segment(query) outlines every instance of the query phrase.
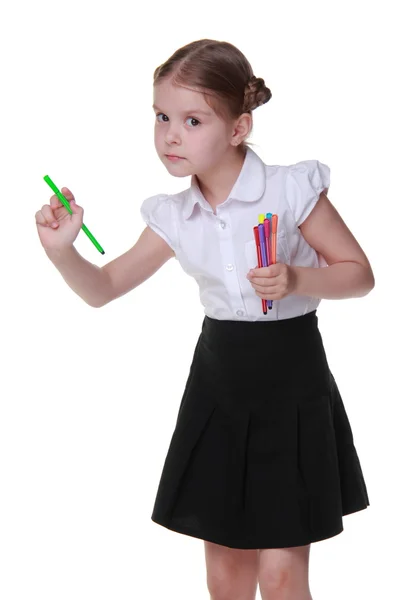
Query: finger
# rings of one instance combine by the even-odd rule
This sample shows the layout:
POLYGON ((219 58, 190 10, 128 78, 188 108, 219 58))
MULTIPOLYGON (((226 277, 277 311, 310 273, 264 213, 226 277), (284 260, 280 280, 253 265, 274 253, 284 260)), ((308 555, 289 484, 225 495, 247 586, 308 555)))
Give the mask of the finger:
POLYGON ((60 200, 57 195, 52 195, 50 199, 50 206, 54 209, 58 208, 64 205, 62 203, 60 200))
POLYGON ((61 190, 65 197, 66 197, 68 201, 75 200, 75 198, 72 192, 66 187, 61 188, 61 190))
POLYGON ((265 294, 277 293, 281 286, 277 285, 259 286, 254 284, 253 287, 256 292, 266 295, 265 294))
POLYGON ((36 224, 44 226, 48 226, 48 224, 45 218, 40 210, 36 212, 35 216, 35 220, 36 224))
POLYGON ((49 227, 50 226, 51 226, 55 228, 59 225, 56 218, 50 205, 44 205, 41 210, 41 212, 49 227))
POLYGON ((255 292, 257 296, 263 299, 269 300, 280 299, 282 298, 282 295, 278 288, 273 291, 274 290, 268 290, 268 293, 262 292, 257 291, 255 292))
MULTIPOLYGON (((50 205, 54 208, 58 208, 63 206, 63 204, 56 194, 54 194, 50 199, 50 205)), ((69 202, 74 199, 74 195, 72 193, 68 188, 64 187, 60 189, 62 193, 69 202)))
POLYGON ((254 270, 256 271, 252 270, 248 273, 248 278, 252 280, 258 280, 267 278, 276 277, 277 275, 275 271, 275 273, 271 272, 270 268, 269 267, 265 267, 265 268, 254 270))
POLYGON ((251 281, 251 285, 252 285, 258 289, 269 289, 278 285, 279 285, 279 282, 278 282, 276 277, 274 277, 269 279, 265 278, 253 279, 251 281))

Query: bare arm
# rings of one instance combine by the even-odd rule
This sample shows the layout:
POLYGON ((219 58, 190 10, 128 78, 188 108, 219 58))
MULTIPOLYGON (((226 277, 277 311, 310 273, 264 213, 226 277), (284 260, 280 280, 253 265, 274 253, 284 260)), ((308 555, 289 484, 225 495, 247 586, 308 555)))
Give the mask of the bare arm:
POLYGON ((292 267, 296 274, 296 294, 319 298, 336 299, 361 297, 366 295, 374 288, 375 282, 373 272, 367 257, 355 238, 341 217, 324 192, 322 192, 316 206, 300 227, 303 236, 309 244, 323 256, 329 266, 321 269, 306 267, 292 267))
POLYGON ((171 258, 176 255, 170 246, 156 233, 150 227, 146 227, 136 243, 131 249, 109 263, 102 267, 102 269, 108 280, 108 296, 103 304, 105 304, 123 295, 132 290, 141 284, 151 276, 164 264, 171 258))
POLYGON ((90 306, 98 308, 127 293, 142 283, 152 275, 168 260, 174 256, 173 250, 163 239, 150 228, 146 227, 133 247, 125 253, 102 267, 97 266, 84 259, 73 246, 62 251, 45 251, 48 257, 56 267, 70 288, 90 306))

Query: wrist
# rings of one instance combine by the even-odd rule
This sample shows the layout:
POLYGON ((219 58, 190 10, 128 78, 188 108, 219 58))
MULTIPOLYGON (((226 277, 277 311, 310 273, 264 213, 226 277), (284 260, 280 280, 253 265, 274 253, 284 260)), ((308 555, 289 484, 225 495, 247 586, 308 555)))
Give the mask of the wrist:
POLYGON ((303 277, 302 276, 304 272, 302 269, 296 266, 290 266, 290 268, 292 273, 293 283, 293 289, 292 294, 295 295, 304 295, 304 292, 302 292, 303 277))
POLYGON ((66 258, 67 259, 73 254, 75 249, 73 245, 63 248, 45 248, 46 255, 50 260, 51 262, 56 263, 64 262, 66 258))

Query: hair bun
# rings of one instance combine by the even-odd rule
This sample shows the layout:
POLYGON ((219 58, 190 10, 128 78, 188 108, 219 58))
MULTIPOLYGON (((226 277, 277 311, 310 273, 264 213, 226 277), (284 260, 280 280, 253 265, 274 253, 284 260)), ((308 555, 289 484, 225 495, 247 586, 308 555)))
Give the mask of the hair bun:
POLYGON ((243 112, 249 112, 253 110, 259 106, 264 104, 269 101, 272 96, 271 90, 265 85, 264 79, 257 77, 253 75, 248 82, 245 88, 244 95, 243 112))

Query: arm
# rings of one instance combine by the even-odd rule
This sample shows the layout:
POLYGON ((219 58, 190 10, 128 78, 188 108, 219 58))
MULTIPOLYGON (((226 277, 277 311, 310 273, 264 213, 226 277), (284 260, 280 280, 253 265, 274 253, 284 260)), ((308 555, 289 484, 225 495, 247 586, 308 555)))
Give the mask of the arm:
POLYGON ((147 226, 142 233, 135 245, 128 251, 101 268, 107 276, 109 284, 109 293, 103 305, 123 295, 137 287, 155 273, 164 264, 170 259, 175 256, 175 252, 171 248, 164 239, 147 226))
POLYGON ((77 251, 74 246, 62 251, 46 251, 47 255, 59 271, 70 288, 88 304, 93 307, 101 307, 115 299, 127 293, 142 283, 157 271, 166 261, 174 256, 174 252, 166 242, 150 228, 146 227, 133 247, 125 253, 102 267, 97 266, 85 260, 77 251))
POLYGON ((374 288, 375 282, 371 266, 364 252, 324 192, 322 192, 316 205, 308 217, 300 226, 301 233, 311 247, 320 253, 326 260, 328 267, 320 268, 301 267, 293 266, 295 285, 294 294, 327 299, 339 299, 364 296, 374 288))

